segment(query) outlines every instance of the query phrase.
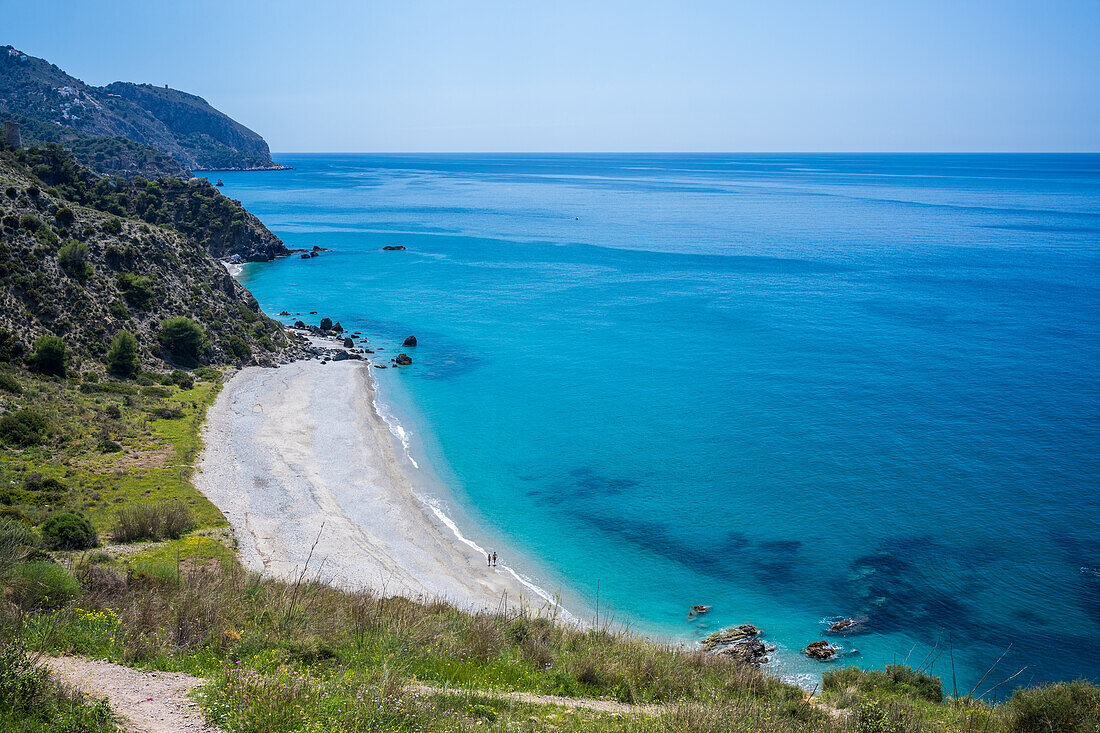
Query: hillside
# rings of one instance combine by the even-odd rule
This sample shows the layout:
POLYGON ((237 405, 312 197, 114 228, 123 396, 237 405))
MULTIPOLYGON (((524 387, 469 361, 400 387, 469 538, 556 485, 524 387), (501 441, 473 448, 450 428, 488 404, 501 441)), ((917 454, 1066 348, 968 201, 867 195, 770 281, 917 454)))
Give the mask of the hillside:
POLYGON ((298 351, 279 325, 260 312, 257 302, 211 255, 207 247, 231 247, 232 236, 250 237, 250 221, 238 206, 216 193, 208 199, 186 183, 172 178, 163 190, 155 183, 131 181, 130 185, 144 188, 131 194, 82 170, 57 146, 48 151, 28 150, 0 154, 0 327, 5 350, 16 355, 28 355, 36 338, 49 334, 61 337, 71 353, 72 366, 102 361, 114 337, 123 329, 136 335, 142 367, 159 372, 185 360, 165 346, 162 335, 164 319, 183 317, 198 323, 203 336, 190 361, 206 364, 273 363, 298 351), (210 199, 239 219, 222 233, 217 216, 211 215, 210 199), (147 221, 128 218, 126 207, 148 200, 147 221), (159 226, 180 218, 179 227, 159 226))
MULTIPOLYGON (((119 82, 101 88, 88 85, 45 60, 24 54, 11 46, 0 47, 0 118, 14 120, 21 123, 25 144, 59 142, 68 146, 75 141, 103 138, 123 138, 171 157, 181 170, 247 169, 252 170, 277 169, 281 167, 272 162, 267 144, 261 136, 215 109, 200 97, 167 88, 119 82)), ((142 166, 135 160, 133 168, 110 168, 104 160, 83 154, 78 146, 73 149, 81 161, 99 172, 156 174, 156 170, 142 166)))

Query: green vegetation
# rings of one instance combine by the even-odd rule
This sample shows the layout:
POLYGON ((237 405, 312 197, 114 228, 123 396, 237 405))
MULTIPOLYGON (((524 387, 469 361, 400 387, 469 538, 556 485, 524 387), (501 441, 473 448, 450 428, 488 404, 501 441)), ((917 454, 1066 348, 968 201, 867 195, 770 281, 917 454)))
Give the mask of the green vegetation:
POLYGON ((41 530, 42 536, 48 547, 55 550, 80 550, 92 548, 98 546, 98 538, 95 530, 89 521, 81 515, 69 512, 62 512, 51 515, 42 525, 41 530))
POLYGON ((1083 681, 1077 681, 1022 689, 1015 692, 1010 701, 1012 716, 1012 730, 1021 733, 1094 733, 1100 729, 1100 687, 1083 681))
POLYGON ((49 421, 41 412, 31 408, 23 408, 0 417, 0 443, 10 446, 24 448, 45 443, 48 438, 50 426, 49 421))
POLYGON ((92 267, 88 261, 88 247, 85 243, 74 240, 69 240, 61 248, 58 254, 58 262, 62 269, 72 277, 80 281, 88 280, 92 273, 92 267))
POLYGON ((34 343, 34 349, 29 360, 35 369, 41 373, 62 377, 66 376, 68 359, 67 348, 64 342, 60 337, 50 335, 39 337, 34 343))
POLYGON ((160 343, 171 355, 175 360, 186 365, 193 365, 197 363, 205 345, 205 338, 201 328, 196 322, 184 317, 174 317, 162 321, 159 336, 160 343))
POLYGON ((145 540, 179 539, 195 528, 196 522, 189 508, 181 502, 173 501, 150 504, 137 504, 120 509, 117 514, 117 522, 112 534, 112 539, 116 542, 124 543, 145 540))
POLYGON ((140 359, 136 337, 130 331, 122 330, 114 338, 106 357, 107 368, 110 373, 121 378, 128 378, 136 375, 140 368, 140 359))
POLYGON ((52 680, 48 672, 36 664, 19 643, 9 641, 0 645, 0 729, 12 733, 114 733, 120 730, 115 724, 114 717, 105 701, 91 701, 79 694, 71 692, 52 680))

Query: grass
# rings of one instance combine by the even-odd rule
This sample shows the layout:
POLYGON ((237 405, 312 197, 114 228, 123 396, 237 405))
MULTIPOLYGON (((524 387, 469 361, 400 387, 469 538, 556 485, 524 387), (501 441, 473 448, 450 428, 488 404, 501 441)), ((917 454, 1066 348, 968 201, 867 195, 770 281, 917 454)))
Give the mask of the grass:
MULTIPOLYGON (((854 731, 861 733, 1035 731, 1096 733, 1100 691, 1086 683, 1029 689, 998 706, 970 698, 943 700, 939 680, 901 666, 871 672, 850 668, 829 673, 817 698, 728 658, 661 644, 620 630, 570 628, 527 610, 471 614, 442 601, 341 591, 321 584, 279 582, 246 572, 236 559, 223 516, 190 484, 191 464, 199 448, 199 425, 219 386, 203 380, 185 391, 168 384, 139 390, 126 383, 61 381, 14 374, 18 389, 0 392, 0 405, 8 411, 36 404, 47 414, 52 435, 44 446, 0 448, 0 479, 7 518, 0 517, 0 566, 12 604, 0 604, 0 636, 39 653, 73 653, 144 668, 187 672, 207 678, 200 700, 209 721, 230 732, 541 730, 576 731, 854 731), (38 534, 27 526, 63 510, 83 513, 103 537, 113 534, 120 540, 166 540, 80 552, 44 554, 38 534), (512 691, 660 705, 659 714, 597 712, 523 703, 501 696, 512 691), (105 441, 117 442, 124 450, 107 454, 99 449, 105 441), (416 690, 417 683, 445 692, 416 690)), ((114 730, 102 707, 72 695, 44 678, 39 687, 27 691, 45 713, 11 728, 23 692, 0 704, 0 726, 5 730, 114 730)))

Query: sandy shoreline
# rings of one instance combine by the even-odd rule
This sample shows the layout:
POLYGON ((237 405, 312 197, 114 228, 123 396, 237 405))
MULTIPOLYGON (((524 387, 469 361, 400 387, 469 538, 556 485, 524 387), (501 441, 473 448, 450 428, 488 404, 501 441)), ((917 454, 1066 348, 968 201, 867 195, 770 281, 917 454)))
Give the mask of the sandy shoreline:
POLYGON ((249 367, 232 376, 208 412, 203 432, 204 445, 194 483, 227 517, 237 538, 241 560, 249 569, 282 579, 298 578, 316 541, 307 575, 341 587, 416 597, 443 597, 467 609, 495 608, 523 603, 537 609, 548 604, 504 566, 488 568, 483 554, 461 540, 417 497, 400 461, 394 437, 374 406, 374 388, 367 361, 350 360, 323 364, 318 360, 304 360, 273 368, 249 367))

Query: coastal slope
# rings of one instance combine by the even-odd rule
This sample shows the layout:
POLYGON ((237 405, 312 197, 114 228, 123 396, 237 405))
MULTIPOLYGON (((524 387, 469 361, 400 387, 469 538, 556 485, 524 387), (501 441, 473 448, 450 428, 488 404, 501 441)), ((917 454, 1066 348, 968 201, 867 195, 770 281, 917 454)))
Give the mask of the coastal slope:
POLYGON ((368 588, 381 594, 425 598, 441 597, 466 608, 479 609, 526 603, 537 607, 545 603, 504 567, 488 568, 484 556, 459 540, 417 497, 400 464, 393 437, 373 406, 374 389, 364 361, 321 362, 313 360, 295 362, 275 369, 245 368, 228 381, 208 415, 203 434, 205 448, 195 486, 223 511, 238 538, 240 559, 248 568, 279 579, 320 578, 343 588, 368 588))

